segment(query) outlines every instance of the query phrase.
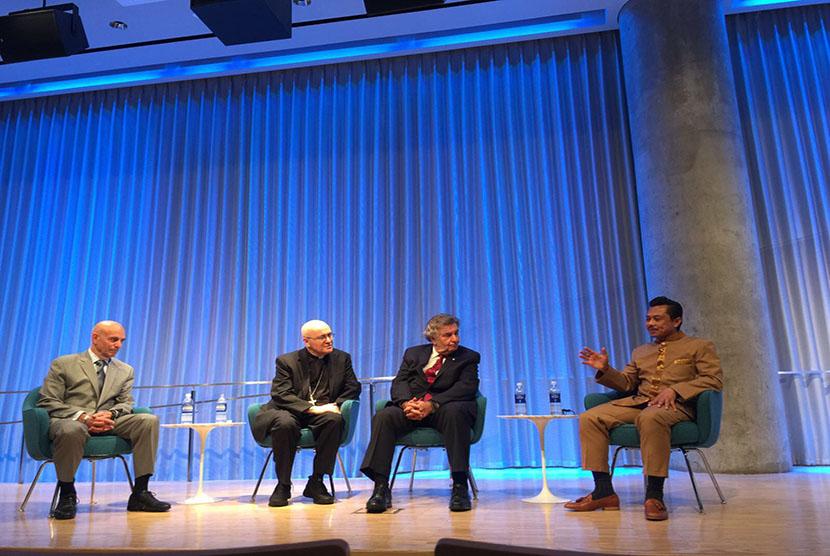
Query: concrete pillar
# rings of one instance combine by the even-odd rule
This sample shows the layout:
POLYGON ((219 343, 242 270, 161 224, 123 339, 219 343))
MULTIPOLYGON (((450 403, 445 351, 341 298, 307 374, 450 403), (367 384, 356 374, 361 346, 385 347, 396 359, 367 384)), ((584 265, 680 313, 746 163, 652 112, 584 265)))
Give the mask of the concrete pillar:
POLYGON ((620 11, 620 36, 632 139, 648 297, 665 294, 684 304, 684 332, 714 340, 723 364, 725 375, 723 426, 718 444, 706 452, 716 471, 728 473, 765 473, 790 471, 791 458, 763 281, 723 10, 719 0, 629 0, 620 11))

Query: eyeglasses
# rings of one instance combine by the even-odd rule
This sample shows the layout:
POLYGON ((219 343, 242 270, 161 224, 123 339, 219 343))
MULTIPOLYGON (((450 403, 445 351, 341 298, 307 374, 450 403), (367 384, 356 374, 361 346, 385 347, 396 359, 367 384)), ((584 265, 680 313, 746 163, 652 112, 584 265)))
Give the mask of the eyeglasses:
POLYGON ((335 333, 331 332, 317 337, 306 337, 306 339, 311 340, 318 341, 322 341, 330 339, 333 339, 335 333))

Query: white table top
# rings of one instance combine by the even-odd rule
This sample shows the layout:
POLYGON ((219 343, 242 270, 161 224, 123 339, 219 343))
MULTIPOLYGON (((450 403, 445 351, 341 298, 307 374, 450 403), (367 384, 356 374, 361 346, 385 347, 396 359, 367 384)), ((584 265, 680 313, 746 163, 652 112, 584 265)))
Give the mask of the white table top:
POLYGON ((568 414, 564 415, 498 415, 497 418, 512 419, 520 419, 534 421, 546 422, 555 419, 559 419, 576 418, 579 416, 576 414, 568 414))
POLYGON ((238 422, 226 421, 228 422, 208 423, 187 423, 165 424, 161 424, 161 427, 170 428, 192 428, 197 429, 199 428, 235 426, 242 425, 242 422, 238 422))

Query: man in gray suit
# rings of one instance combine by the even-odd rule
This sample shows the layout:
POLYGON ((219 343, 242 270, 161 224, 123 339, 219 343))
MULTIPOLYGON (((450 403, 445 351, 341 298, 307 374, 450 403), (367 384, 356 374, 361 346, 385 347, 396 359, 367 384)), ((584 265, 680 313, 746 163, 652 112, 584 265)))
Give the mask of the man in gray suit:
POLYGON ((126 338, 124 328, 115 321, 102 321, 93 328, 90 349, 84 352, 60 357, 53 361, 40 391, 38 406, 44 408, 50 415, 49 435, 54 445, 53 457, 60 487, 60 497, 53 515, 56 519, 72 519, 76 516, 77 498, 74 482, 75 473, 83 457, 84 445, 91 435, 114 434, 129 441, 133 448, 135 484, 127 506, 128 511, 165 512, 170 509, 170 503, 159 501, 148 489, 149 478, 153 474, 158 442, 159 424, 158 418, 151 414, 132 414, 134 372, 132 367, 114 358, 126 338))

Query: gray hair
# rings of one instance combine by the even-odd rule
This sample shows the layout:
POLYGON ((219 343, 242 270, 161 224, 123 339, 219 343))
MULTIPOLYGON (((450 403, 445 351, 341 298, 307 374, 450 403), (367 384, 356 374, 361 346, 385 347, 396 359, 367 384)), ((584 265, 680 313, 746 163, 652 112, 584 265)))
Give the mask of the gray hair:
POLYGON ((439 329, 448 326, 453 325, 460 326, 460 322, 458 318, 452 315, 442 313, 431 317, 426 325, 423 335, 430 340, 434 339, 437 335, 439 329))

